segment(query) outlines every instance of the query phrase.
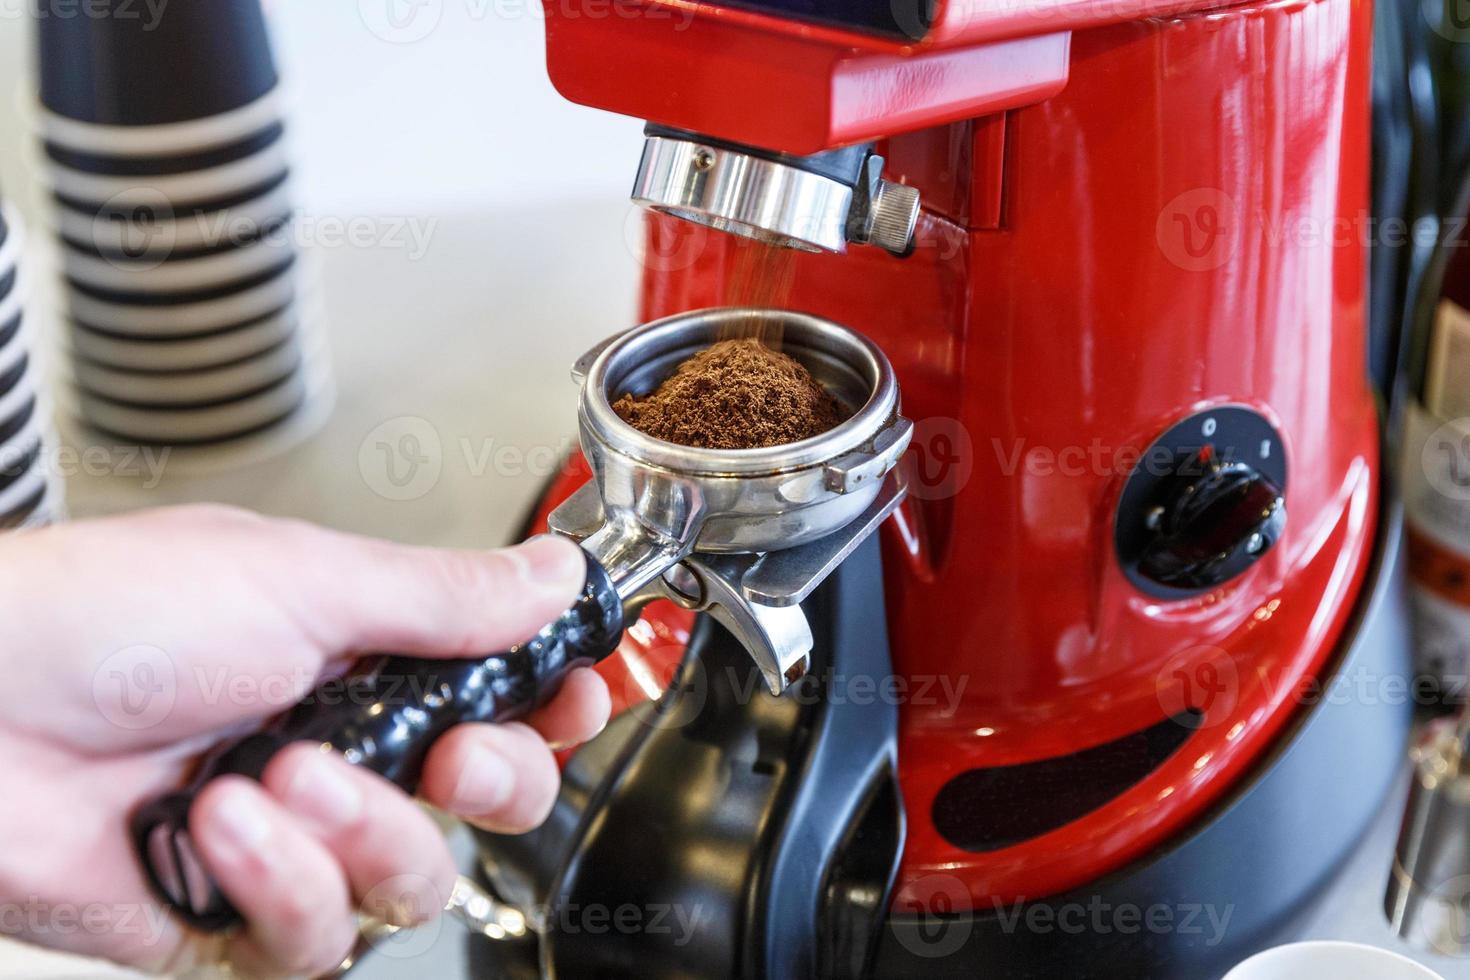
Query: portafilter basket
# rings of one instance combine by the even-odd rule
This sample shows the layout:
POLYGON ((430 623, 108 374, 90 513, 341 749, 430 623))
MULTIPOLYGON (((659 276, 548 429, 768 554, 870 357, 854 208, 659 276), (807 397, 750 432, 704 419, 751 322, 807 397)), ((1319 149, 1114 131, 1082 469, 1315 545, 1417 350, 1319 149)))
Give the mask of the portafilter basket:
POLYGON ((552 529, 578 538, 607 571, 626 604, 663 596, 713 613, 734 630, 760 664, 771 690, 778 693, 804 672, 812 638, 797 604, 893 510, 904 493, 900 480, 890 474, 909 443, 913 425, 900 415, 899 387, 891 365, 877 345, 846 327, 813 315, 776 309, 720 308, 685 313, 648 323, 606 340, 578 361, 572 374, 582 385, 579 412, 580 441, 594 480, 552 515, 552 529), (800 363, 852 414, 826 433, 793 443, 764 448, 727 450, 679 446, 647 435, 618 417, 611 404, 624 394, 647 395, 683 361, 719 340, 753 334, 757 329, 800 363))

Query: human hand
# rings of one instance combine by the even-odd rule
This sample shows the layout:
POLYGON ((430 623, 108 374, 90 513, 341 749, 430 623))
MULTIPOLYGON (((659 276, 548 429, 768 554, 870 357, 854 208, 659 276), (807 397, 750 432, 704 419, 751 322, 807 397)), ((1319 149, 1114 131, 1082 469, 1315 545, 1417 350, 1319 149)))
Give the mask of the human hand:
MULTIPOLYGON (((0 754, 12 774, 10 802, 0 812, 0 930, 40 944, 153 970, 180 970, 224 958, 246 977, 323 973, 340 963, 356 938, 355 911, 363 902, 401 926, 434 916, 448 895, 456 872, 446 845, 430 816, 390 783, 309 745, 291 747, 273 758, 260 783, 232 775, 211 781, 190 811, 190 834, 211 875, 246 920, 245 928, 221 938, 197 934, 166 914, 147 886, 127 833, 128 816, 140 802, 179 787, 196 755, 223 736, 243 733, 310 693, 320 679, 364 652, 388 651, 431 657, 463 657, 501 650, 527 638, 568 608, 583 584, 586 563, 574 544, 548 538, 496 552, 460 552, 394 545, 220 507, 197 505, 64 525, 0 537, 0 663, 5 670, 7 711, 0 715, 0 754)), ((523 723, 460 726, 436 742, 426 762, 420 792, 426 800, 488 830, 520 833, 542 822, 555 799, 559 776, 550 746, 583 741, 600 731, 610 711, 607 688, 593 671, 571 672, 557 697, 523 723)))

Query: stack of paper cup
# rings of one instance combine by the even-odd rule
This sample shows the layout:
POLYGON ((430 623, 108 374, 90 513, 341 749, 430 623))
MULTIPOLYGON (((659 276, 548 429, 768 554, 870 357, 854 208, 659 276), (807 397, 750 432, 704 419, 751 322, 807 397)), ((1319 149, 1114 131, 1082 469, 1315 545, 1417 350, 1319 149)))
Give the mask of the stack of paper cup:
POLYGON ((94 430, 125 441, 179 446, 252 444, 298 433, 324 415, 332 391, 319 315, 296 248, 279 86, 259 0, 194 0, 161 8, 156 15, 122 0, 99 0, 109 16, 51 17, 39 21, 40 128, 46 173, 53 196, 67 307, 70 362, 78 413, 94 430))
POLYGON ((25 314, 25 285, 20 262, 24 235, 16 215, 8 208, 0 209, 0 531, 49 523, 63 516, 62 488, 54 482, 53 454, 54 440, 50 428, 51 407, 36 379, 39 375, 31 325, 25 314))

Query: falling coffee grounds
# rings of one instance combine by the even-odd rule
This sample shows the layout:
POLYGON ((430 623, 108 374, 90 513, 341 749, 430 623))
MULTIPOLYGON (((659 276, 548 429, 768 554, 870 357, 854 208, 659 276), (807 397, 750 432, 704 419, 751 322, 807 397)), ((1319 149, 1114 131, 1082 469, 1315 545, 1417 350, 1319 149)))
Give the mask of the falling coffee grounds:
POLYGON ((815 381, 806 366, 754 339, 722 340, 688 359, 650 395, 639 399, 627 393, 613 404, 614 411, 627 422, 653 437, 687 446, 717 449, 744 449, 782 445, 821 434, 841 423, 848 416, 839 402, 815 381))

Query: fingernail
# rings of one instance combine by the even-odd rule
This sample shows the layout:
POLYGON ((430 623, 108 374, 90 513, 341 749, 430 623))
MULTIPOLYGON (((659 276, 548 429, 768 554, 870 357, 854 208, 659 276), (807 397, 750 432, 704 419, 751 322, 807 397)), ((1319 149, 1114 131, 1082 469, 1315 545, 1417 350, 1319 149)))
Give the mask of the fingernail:
POLYGON ((476 745, 469 751, 467 760, 459 776, 453 795, 450 809, 457 815, 471 818, 492 815, 508 803, 514 789, 514 768, 498 752, 481 745, 476 745))
POLYGON ((512 550, 512 554, 517 558, 522 579, 535 588, 564 595, 573 594, 581 589, 586 579, 586 562, 582 549, 568 540, 548 535, 544 535, 531 540, 512 550))
POLYGON ((321 752, 311 754, 299 765, 286 790, 284 803, 294 812, 317 824, 321 829, 329 831, 339 830, 355 824, 363 814, 364 800, 360 789, 332 758, 321 752))
POLYGON ((242 789, 231 794, 225 804, 217 807, 214 816, 214 826, 226 843, 242 858, 257 858, 265 856, 266 846, 272 834, 272 829, 269 814, 252 793, 242 789))

